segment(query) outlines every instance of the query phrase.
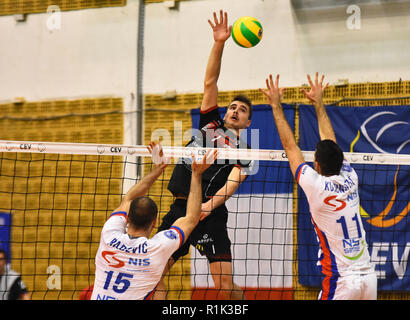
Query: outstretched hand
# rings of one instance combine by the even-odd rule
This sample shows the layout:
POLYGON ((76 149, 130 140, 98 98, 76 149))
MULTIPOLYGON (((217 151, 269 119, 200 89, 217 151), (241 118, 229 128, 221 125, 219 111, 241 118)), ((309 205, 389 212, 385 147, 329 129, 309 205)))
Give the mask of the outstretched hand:
POLYGON ((320 82, 319 83, 318 76, 318 72, 316 72, 315 75, 315 82, 313 83, 309 74, 307 77, 310 87, 310 91, 308 92, 304 89, 301 90, 310 101, 314 104, 322 103, 323 93, 327 87, 329 83, 324 84, 323 86, 324 75, 321 76, 320 82))
POLYGON ((273 82, 273 78, 272 74, 270 74, 268 79, 266 79, 266 83, 267 89, 263 90, 264 89, 259 89, 259 91, 265 95, 270 105, 275 106, 279 106, 285 90, 285 88, 279 88, 279 73, 276 77, 275 83, 273 82))
POLYGON ((218 152, 217 150, 209 150, 198 163, 194 158, 191 166, 193 173, 201 174, 209 168, 214 162, 217 158, 218 152))
POLYGON ((222 10, 220 10, 220 15, 219 20, 218 20, 216 11, 213 14, 214 20, 214 24, 211 20, 207 20, 210 25, 213 31, 213 35, 215 43, 216 42, 224 42, 229 38, 231 34, 232 26, 228 26, 228 20, 227 13, 222 10))
POLYGON ((160 143, 155 142, 151 141, 148 145, 147 148, 151 154, 153 163, 160 167, 162 169, 163 169, 168 166, 170 162, 170 158, 165 157, 163 153, 163 149, 160 143))

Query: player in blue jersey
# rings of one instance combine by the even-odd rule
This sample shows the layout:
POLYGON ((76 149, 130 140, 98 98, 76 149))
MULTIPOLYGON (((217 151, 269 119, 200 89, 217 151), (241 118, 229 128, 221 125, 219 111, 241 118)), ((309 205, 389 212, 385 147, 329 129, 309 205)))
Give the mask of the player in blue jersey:
POLYGON ((296 180, 305 193, 310 207, 312 222, 319 241, 319 260, 323 276, 322 287, 319 298, 323 300, 373 300, 377 299, 377 278, 369 254, 359 208, 358 177, 355 171, 344 158, 343 153, 337 143, 334 131, 321 97, 328 84, 323 84, 324 76, 319 80, 316 72, 314 83, 308 74, 310 91, 302 91, 313 104, 317 114, 320 138, 315 150, 314 169, 306 164, 302 153, 297 144, 292 131, 285 117, 281 104, 284 89, 279 87, 279 74, 274 82, 271 74, 266 81, 267 90, 261 90, 272 107, 275 122, 283 146, 289 160, 290 168, 296 180))

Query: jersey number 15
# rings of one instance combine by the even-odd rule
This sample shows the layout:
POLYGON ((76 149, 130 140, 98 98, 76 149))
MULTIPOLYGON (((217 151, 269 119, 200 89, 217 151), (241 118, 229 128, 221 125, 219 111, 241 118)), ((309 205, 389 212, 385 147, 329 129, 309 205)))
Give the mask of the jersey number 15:
MULTIPOLYGON (((133 274, 119 273, 117 276, 113 286, 112 287, 113 291, 117 293, 123 293, 127 290, 130 285, 130 281, 125 278, 128 278, 133 279, 133 274)), ((107 277, 103 288, 106 290, 108 289, 114 273, 114 271, 105 271, 106 274, 107 272, 107 277)))

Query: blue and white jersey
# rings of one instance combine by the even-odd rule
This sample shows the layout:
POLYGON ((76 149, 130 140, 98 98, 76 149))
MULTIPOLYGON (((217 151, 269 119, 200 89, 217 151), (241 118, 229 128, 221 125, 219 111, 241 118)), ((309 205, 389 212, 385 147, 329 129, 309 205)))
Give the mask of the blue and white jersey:
POLYGON ((149 299, 153 293, 162 276, 165 266, 173 252, 179 248, 184 242, 184 233, 180 228, 173 226, 169 229, 158 233, 150 239, 143 237, 132 238, 127 234, 126 229, 127 223, 126 218, 127 212, 114 212, 106 222, 102 230, 99 248, 95 258, 96 268, 94 287, 91 300, 136 300, 149 299))
POLYGON ((310 209, 312 222, 319 241, 319 261, 324 275, 328 277, 335 277, 356 274, 365 274, 375 271, 371 263, 366 240, 366 234, 361 221, 358 188, 358 177, 355 171, 345 159, 339 175, 326 177, 321 175, 305 163, 301 164, 296 172, 296 180, 306 194, 310 209))

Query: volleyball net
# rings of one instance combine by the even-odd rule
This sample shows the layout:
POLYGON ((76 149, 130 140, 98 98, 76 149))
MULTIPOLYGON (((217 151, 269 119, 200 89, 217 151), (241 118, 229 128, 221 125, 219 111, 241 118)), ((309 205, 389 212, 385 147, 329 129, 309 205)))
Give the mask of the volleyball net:
MULTIPOLYGON (((94 280, 95 262, 102 227, 109 215, 119 205, 123 194, 152 168, 151 156, 145 146, 14 141, 0 141, 0 247, 7 251, 11 268, 20 273, 33 299, 78 299, 82 291, 92 286, 94 280)), ((297 186, 291 174, 285 152, 281 150, 249 149, 219 149, 218 159, 254 160, 256 169, 226 203, 229 213, 227 225, 232 251, 234 282, 244 290, 247 299, 293 299, 296 293, 316 289, 320 284, 320 273, 316 265, 318 247, 310 219, 309 208, 303 193, 297 186)), ((407 215, 410 210, 410 155, 378 153, 345 153, 346 158, 358 172, 360 187, 361 213, 368 240, 372 260, 375 264, 381 290, 407 291, 410 287, 410 279, 407 263, 410 250, 410 220, 407 215)), ((214 285, 207 260, 191 247, 190 253, 175 265, 165 280, 169 299, 215 299, 214 285)), ((174 199, 167 189, 168 181, 178 158, 203 153, 206 148, 163 147, 165 155, 174 159, 147 194, 158 204, 160 221, 168 211, 174 199)), ((306 162, 313 162, 313 151, 303 151, 306 162)), ((205 238, 200 241, 205 245, 214 239, 205 238)))

